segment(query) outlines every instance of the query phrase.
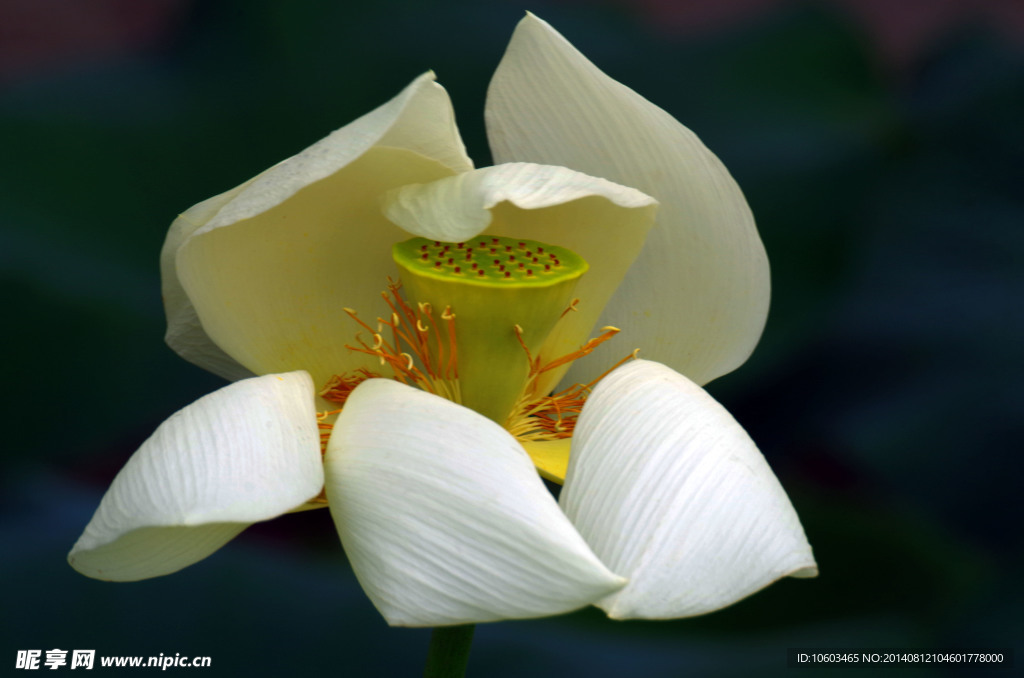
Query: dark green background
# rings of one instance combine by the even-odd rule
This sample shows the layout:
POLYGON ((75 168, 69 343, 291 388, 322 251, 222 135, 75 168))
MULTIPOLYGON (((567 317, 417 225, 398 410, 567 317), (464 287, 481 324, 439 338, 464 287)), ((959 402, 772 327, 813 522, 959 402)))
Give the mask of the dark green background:
MULTIPOLYGON (((469 671, 476 676, 783 676, 787 647, 1008 647, 1024 638, 1021 531, 1024 290, 1024 56, 1019 43, 982 21, 953 24, 910 61, 887 61, 864 26, 831 5, 784 3, 715 29, 670 32, 624 3, 536 2, 530 5, 602 68, 691 126, 732 170, 751 202, 773 266, 773 308, 764 339, 748 365, 710 386, 761 446, 800 513, 822 571, 815 581, 785 581, 721 613, 672 623, 610 622, 594 609, 560 618, 479 626, 469 671)), ((470 153, 480 167, 489 163, 482 119, 484 88, 524 7, 518 3, 287 2, 173 2, 159 29, 121 50, 60 50, 56 0, 50 61, 4 63, 0 100, 0 262, 5 313, 0 582, 0 668, 13 671, 16 649, 95 649, 100 655, 210 655, 214 666, 201 675, 415 675, 423 664, 428 632, 387 628, 355 582, 326 512, 290 516, 251 529, 213 557, 172 576, 128 585, 94 582, 70 570, 64 559, 110 480, 138 444, 169 414, 221 384, 164 347, 157 258, 167 226, 178 211, 242 181, 389 99, 419 73, 432 68, 451 94, 470 153)), ((931 667, 911 675, 1009 675, 1009 671, 931 667)), ((14 20, 0 37, 12 41, 21 24, 14 20)))

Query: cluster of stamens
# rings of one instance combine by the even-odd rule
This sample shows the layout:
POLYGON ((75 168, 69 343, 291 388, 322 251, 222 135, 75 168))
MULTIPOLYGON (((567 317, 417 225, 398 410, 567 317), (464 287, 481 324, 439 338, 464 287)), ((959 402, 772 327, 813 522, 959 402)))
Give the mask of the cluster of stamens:
MULTIPOLYGON (((622 359, 588 384, 577 383, 559 392, 549 395, 538 395, 539 381, 544 374, 572 362, 589 354, 600 345, 621 331, 614 327, 604 327, 601 334, 588 340, 582 347, 543 364, 539 357, 533 357, 525 344, 520 342, 525 352, 530 368, 529 376, 520 396, 505 425, 506 429, 521 442, 564 439, 572 436, 577 419, 592 388, 610 372, 636 356, 637 350, 622 359)), ((522 335, 521 327, 515 326, 517 337, 522 335)), ((575 303, 566 312, 574 309, 575 303)))
MULTIPOLYGON (((446 308, 439 318, 445 326, 441 329, 429 304, 419 304, 414 309, 401 296, 399 283, 389 281, 388 290, 381 295, 392 311, 390 319, 378 318, 376 328, 369 326, 351 308, 344 311, 373 338, 369 342, 357 334, 357 346, 346 345, 350 350, 378 357, 381 367, 390 368, 391 378, 459 403, 458 364, 453 312, 446 308)), ((625 357, 597 378, 586 384, 575 384, 552 395, 538 395, 538 385, 543 375, 585 356, 620 331, 615 327, 604 327, 601 333, 577 349, 547 362, 536 356, 520 341, 529 365, 529 375, 513 410, 505 423, 505 428, 520 441, 554 440, 571 437, 577 418, 592 387, 611 371, 635 356, 635 352, 625 357)), ((385 376, 361 367, 352 374, 333 376, 319 394, 324 400, 343 405, 352 391, 365 379, 385 376)), ((332 425, 325 421, 341 409, 322 413, 320 419, 322 450, 326 448, 332 425)), ((573 311, 578 300, 574 300, 563 314, 573 311)), ((516 337, 522 337, 522 328, 515 326, 516 337)))
MULTIPOLYGON (((357 346, 345 345, 347 349, 377 357, 381 367, 390 368, 391 376, 402 383, 414 386, 457 403, 461 402, 458 379, 458 358, 455 334, 455 314, 447 307, 437 319, 430 304, 421 303, 414 309, 401 296, 399 283, 389 280, 388 288, 381 296, 392 311, 389 318, 378 318, 376 329, 362 320, 352 308, 343 310, 373 338, 369 343, 360 335, 356 336, 357 346)), ((365 379, 382 376, 362 367, 355 374, 332 377, 319 395, 327 401, 343 404, 353 389, 365 379)))
MULTIPOLYGON (((628 356, 589 384, 575 384, 552 395, 547 389, 568 364, 587 355, 620 331, 609 326, 580 347, 554 359, 544 355, 546 342, 557 323, 575 309, 578 300, 570 297, 577 280, 588 270, 588 263, 574 251, 554 245, 499 236, 481 236, 465 242, 447 243, 417 238, 394 244, 391 255, 408 285, 406 292, 418 303, 404 300, 399 283, 391 280, 381 296, 391 312, 372 326, 347 307, 345 311, 364 331, 348 349, 377 358, 381 372, 368 367, 331 378, 318 395, 342 407, 355 388, 366 379, 385 376, 471 408, 499 423, 523 444, 569 439, 593 385, 632 356, 628 356), (453 307, 464 313, 458 336, 465 344, 459 352, 453 307)), ((341 409, 322 413, 320 417, 321 449, 325 452, 332 428, 331 420, 341 409)), ((542 475, 547 467, 537 462, 542 475)))

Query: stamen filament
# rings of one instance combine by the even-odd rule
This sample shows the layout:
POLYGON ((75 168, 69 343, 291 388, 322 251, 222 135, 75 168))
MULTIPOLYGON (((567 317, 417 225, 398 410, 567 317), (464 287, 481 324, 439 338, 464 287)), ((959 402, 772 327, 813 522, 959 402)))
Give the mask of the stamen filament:
MULTIPOLYGON (((578 349, 541 365, 540 358, 533 358, 525 344, 521 341, 530 367, 529 377, 515 406, 505 425, 505 429, 522 442, 531 442, 562 439, 571 437, 578 416, 592 387, 605 376, 628 360, 636 357, 637 350, 625 357, 608 370, 587 384, 574 384, 553 395, 537 396, 539 376, 589 354, 600 345, 617 334, 621 330, 613 327, 605 327, 600 335, 589 340, 578 349)), ((521 329, 516 325, 516 335, 520 337, 521 329)))
MULTIPOLYGON (((351 350, 379 357, 381 364, 390 366, 396 380, 457 402, 461 402, 460 390, 458 382, 457 359, 454 325, 454 315, 447 307, 442 315, 448 326, 446 352, 442 334, 434 320, 431 304, 421 303, 414 309, 399 294, 400 284, 389 279, 388 290, 381 294, 391 310, 390 319, 378 318, 379 331, 373 333, 375 340, 372 347, 356 335, 358 346, 345 345, 351 350), (392 342, 383 339, 384 327, 391 330, 392 342)), ((353 310, 345 308, 345 312, 365 329, 371 329, 353 310)))

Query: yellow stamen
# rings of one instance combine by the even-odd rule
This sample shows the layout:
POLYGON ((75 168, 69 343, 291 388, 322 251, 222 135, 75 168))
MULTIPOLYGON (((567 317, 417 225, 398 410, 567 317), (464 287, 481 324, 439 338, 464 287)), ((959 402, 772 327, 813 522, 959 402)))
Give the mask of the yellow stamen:
MULTIPOLYGON (((384 341, 381 331, 374 333, 375 341, 369 346, 357 336, 358 346, 345 345, 351 350, 379 357, 381 364, 391 368, 393 379, 459 403, 461 396, 458 382, 457 353, 455 347, 454 316, 447 307, 440 318, 447 324, 447 351, 440 331, 435 323, 431 305, 426 303, 417 304, 415 309, 401 297, 399 283, 389 280, 388 290, 381 294, 392 312, 389 320, 377 318, 382 330, 386 327, 391 330, 392 342, 384 341)), ((355 311, 345 308, 345 312, 363 328, 369 330, 369 326, 359 318, 355 311)), ((370 376, 380 376, 363 370, 363 375, 352 387, 370 376)))
POLYGON ((544 373, 587 355, 597 347, 617 334, 621 330, 613 327, 604 327, 601 335, 591 339, 578 349, 548 362, 542 366, 539 358, 533 358, 524 343, 523 348, 530 366, 529 377, 513 410, 505 424, 505 428, 521 441, 544 441, 571 437, 578 416, 592 387, 611 371, 636 355, 636 351, 621 360, 588 384, 575 384, 553 395, 537 395, 539 378, 544 373))

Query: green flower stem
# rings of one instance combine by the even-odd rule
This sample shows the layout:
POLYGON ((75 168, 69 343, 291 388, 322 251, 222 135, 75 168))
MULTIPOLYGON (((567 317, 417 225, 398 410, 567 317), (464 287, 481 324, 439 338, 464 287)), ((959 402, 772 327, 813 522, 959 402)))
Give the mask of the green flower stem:
POLYGON ((474 625, 462 625, 460 626, 438 627, 433 630, 424 671, 424 678, 461 678, 465 673, 475 627, 474 625))

